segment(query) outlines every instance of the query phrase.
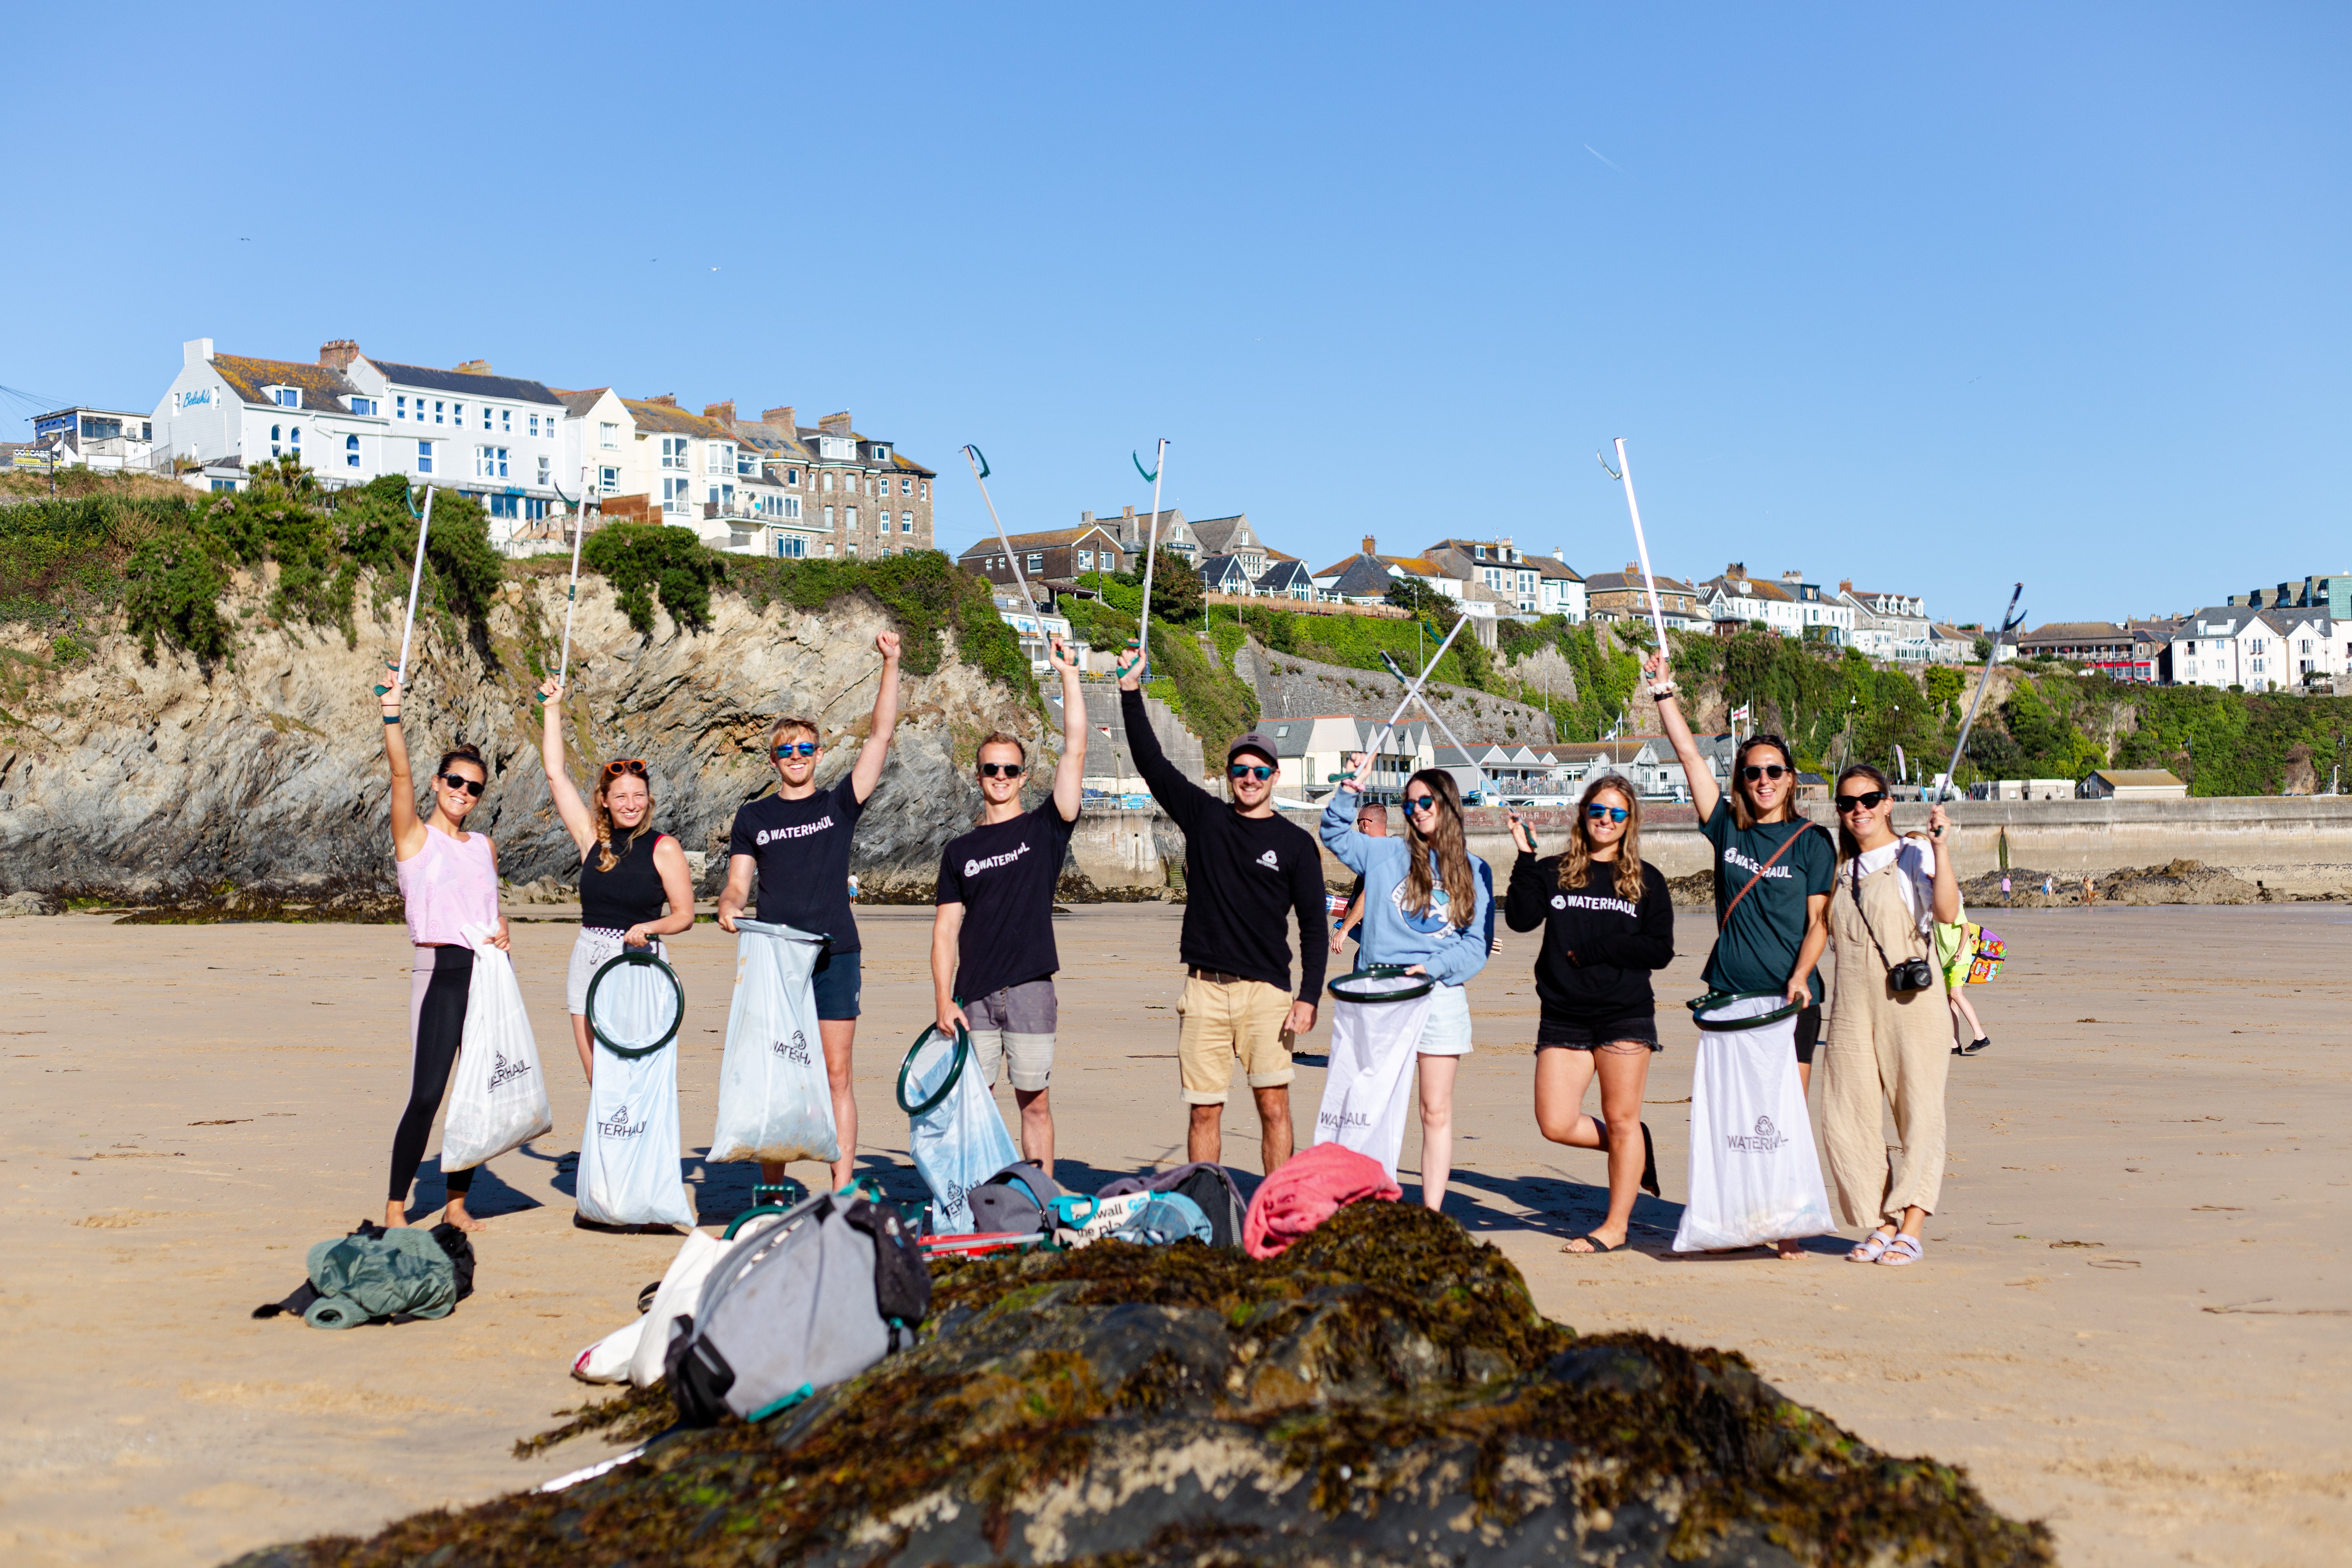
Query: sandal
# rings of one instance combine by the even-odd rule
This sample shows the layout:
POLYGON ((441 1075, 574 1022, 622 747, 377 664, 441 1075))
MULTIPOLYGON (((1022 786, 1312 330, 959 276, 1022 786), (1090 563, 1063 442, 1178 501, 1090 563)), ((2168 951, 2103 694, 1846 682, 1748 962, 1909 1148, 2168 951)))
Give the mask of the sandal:
POLYGON ((1906 1266, 1922 1261, 1924 1257, 1924 1247, 1916 1237, 1897 1234, 1889 1243, 1883 1257, 1879 1260, 1882 1266, 1906 1266))
POLYGON ((1890 1234, 1874 1230, 1849 1252, 1847 1260, 1861 1263, 1875 1263, 1885 1255, 1895 1237, 1890 1234))
POLYGON ((1622 1242, 1613 1247, 1596 1236, 1589 1235, 1572 1240, 1562 1247, 1561 1251, 1571 1256, 1589 1256, 1602 1255, 1622 1249, 1626 1244, 1622 1242), (1589 1244, 1588 1250, 1580 1252, 1575 1250, 1575 1243, 1578 1239, 1589 1244))
POLYGON ((1644 1163, 1640 1184, 1643 1190, 1656 1197, 1663 1197, 1655 1161, 1654 1142, 1650 1130, 1645 1121, 1641 1124, 1644 1154, 1644 1163))

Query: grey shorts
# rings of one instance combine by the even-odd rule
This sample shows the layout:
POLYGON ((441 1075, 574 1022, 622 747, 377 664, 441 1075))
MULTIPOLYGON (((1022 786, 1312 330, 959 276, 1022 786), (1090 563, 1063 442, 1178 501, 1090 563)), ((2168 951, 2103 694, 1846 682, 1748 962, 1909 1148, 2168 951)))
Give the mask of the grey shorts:
POLYGON ((1057 1002, 1053 981, 1049 978, 1010 986, 962 1005, 972 1046, 986 1081, 992 1089, 1009 1063, 1010 1082, 1016 1090, 1039 1091, 1048 1089, 1057 1026, 1057 1002))
MULTIPOLYGON (((619 930, 583 927, 575 940, 567 972, 566 993, 567 1012, 585 1016, 587 992, 597 970, 622 952, 625 932, 619 930)), ((657 937, 651 945, 656 955, 667 958, 666 948, 657 937)))

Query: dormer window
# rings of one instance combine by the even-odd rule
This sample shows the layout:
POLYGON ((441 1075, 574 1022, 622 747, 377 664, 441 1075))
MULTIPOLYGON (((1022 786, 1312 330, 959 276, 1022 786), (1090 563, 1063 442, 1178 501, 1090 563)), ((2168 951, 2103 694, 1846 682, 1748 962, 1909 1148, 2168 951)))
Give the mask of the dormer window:
POLYGON ((299 388, 279 386, 269 388, 270 400, 277 405, 289 408, 298 408, 301 406, 299 388))
POLYGON ((889 460, 890 454, 887 446, 876 446, 872 450, 873 459, 878 462, 886 462, 889 460))
POLYGON ((375 416, 378 412, 378 403, 376 399, 354 396, 348 400, 351 411, 353 415, 363 416, 375 416))

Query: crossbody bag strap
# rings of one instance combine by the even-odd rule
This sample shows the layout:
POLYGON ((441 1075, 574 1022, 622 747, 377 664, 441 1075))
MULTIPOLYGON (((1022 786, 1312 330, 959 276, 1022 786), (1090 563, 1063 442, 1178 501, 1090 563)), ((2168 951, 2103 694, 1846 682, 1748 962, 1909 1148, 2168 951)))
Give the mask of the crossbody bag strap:
POLYGON ((1852 862, 1851 894, 1867 932, 1881 959, 1883 966, 1891 976, 1893 966, 1874 932, 1874 929, 1869 920, 1859 891, 1860 872, 1858 855, 1852 862))
POLYGON ((1762 864, 1725 909, 1719 921, 1718 931, 1727 930, 1731 913, 1752 889, 1763 879, 1765 872, 1796 843, 1805 837, 1805 833, 1816 825, 1809 818, 1800 818, 1801 825, 1798 832, 1793 834, 1762 864))

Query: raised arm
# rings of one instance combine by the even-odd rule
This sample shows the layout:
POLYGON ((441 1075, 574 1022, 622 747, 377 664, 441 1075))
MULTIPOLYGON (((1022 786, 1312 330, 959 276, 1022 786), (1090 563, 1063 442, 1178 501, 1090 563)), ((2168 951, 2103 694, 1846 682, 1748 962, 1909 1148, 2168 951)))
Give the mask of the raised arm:
POLYGON ((1130 641, 1128 658, 1118 669, 1122 717, 1131 757, 1152 795, 1181 828, 1190 833, 1200 819, 1201 813, 1218 805, 1214 797, 1186 778, 1165 757, 1150 727, 1140 688, 1141 653, 1130 641))
POLYGON ((583 857, 596 841, 593 816, 567 772, 561 711, 562 684, 551 679, 541 683, 538 689, 543 703, 541 757, 549 789, 559 816, 583 857))
POLYGON ((1644 661, 1643 668, 1657 703, 1662 727, 1685 773, 1697 816, 1703 825, 1712 816, 1722 794, 1697 749, 1681 708, 1678 693, 1669 677, 1666 655, 1661 651, 1654 653, 1644 661))
POLYGON ((396 860, 411 859, 424 849, 425 828, 417 814, 415 789, 400 720, 402 702, 401 677, 397 669, 387 663, 389 685, 379 696, 383 724, 384 750, 390 772, 390 819, 396 860))
POLYGON ((880 779, 894 732, 898 705, 898 678, 901 649, 898 633, 887 630, 877 635, 877 645, 884 662, 868 733, 851 774, 855 796, 861 805, 871 796, 880 779))
POLYGON ((1927 830, 1932 840, 1934 864, 1932 905, 1935 921, 1948 924, 1960 919, 1961 907, 1952 846, 1955 837, 1942 803, 1930 805, 1927 830))
POLYGON ((1511 931, 1526 932, 1543 926, 1549 916, 1549 900, 1555 888, 1548 887, 1540 868, 1542 864, 1532 851, 1522 847, 1517 856, 1507 882, 1504 913, 1506 921, 1511 931))
POLYGON ((1064 713, 1062 754, 1054 777, 1053 795, 1056 810, 1065 822, 1075 822, 1080 815, 1088 729, 1078 665, 1057 637, 1050 642, 1048 658, 1060 676, 1064 713))
POLYGON ((1350 870, 1360 876, 1366 873, 1370 861, 1369 847, 1373 841, 1354 826, 1359 809, 1362 757, 1360 753, 1357 777, 1340 784, 1326 805, 1318 825, 1318 835, 1325 847, 1350 870))

